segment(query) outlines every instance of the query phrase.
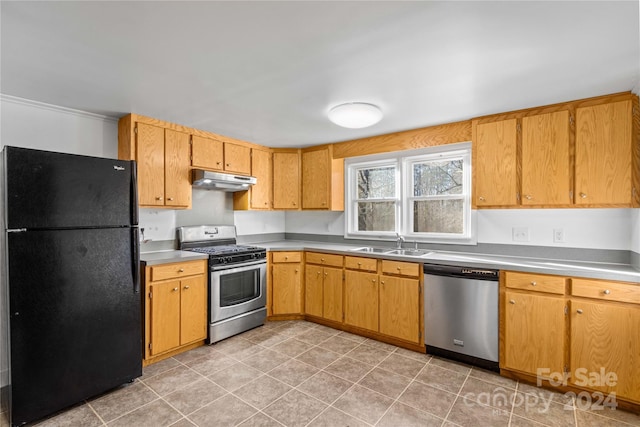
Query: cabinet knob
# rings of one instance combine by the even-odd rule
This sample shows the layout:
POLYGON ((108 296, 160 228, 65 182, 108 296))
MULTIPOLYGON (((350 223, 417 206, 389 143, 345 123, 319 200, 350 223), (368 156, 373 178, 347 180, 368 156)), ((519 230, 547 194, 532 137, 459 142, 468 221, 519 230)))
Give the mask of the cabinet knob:
POLYGON ((510 304, 515 304, 515 300, 512 299, 510 300, 509 301, 510 304))
POLYGON ((183 289, 188 290, 190 287, 191 286, 185 285, 183 289))
POLYGON ((221 163, 222 162, 218 161, 217 160, 216 165, 220 165, 221 163))
POLYGON ((372 283, 375 283, 376 281, 376 279, 372 279, 372 283))
POLYGON ((288 256, 285 256, 285 260, 288 260, 288 256))
POLYGON ((382 279, 380 282, 383 286, 385 283, 382 279))
POLYGON ((155 200, 162 201, 163 199, 163 197, 159 196, 155 198, 157 199, 155 200))
POLYGON ((325 277, 328 276, 328 273, 326 272, 324 273, 325 277))
POLYGON ((177 271, 181 273, 185 271, 183 270, 185 269, 181 268, 177 271))
POLYGON ((606 289, 603 291, 604 296, 605 295, 609 295, 611 293, 610 290, 606 289))
POLYGON ((295 206, 296 206, 296 202, 293 202, 292 205, 295 206))
POLYGON ((361 267, 362 263, 360 262, 357 263, 358 267, 361 267))
POLYGON ((587 194, 582 192, 578 194, 580 195, 580 197, 584 199, 585 198, 587 198, 587 194))
POLYGON ((324 206, 326 205, 326 202, 323 202, 321 203, 323 207, 324 206))
POLYGON ((531 200, 534 198, 530 195, 525 195, 525 197, 527 200, 531 200))
POLYGON ((480 201, 485 201, 486 200, 485 197, 481 196, 479 198, 480 201))
POLYGON ((172 201, 175 199, 171 197, 170 198, 169 196, 168 201, 172 201))
POLYGON ((228 167, 230 167, 230 164, 228 163, 225 165, 228 167))
POLYGON ((534 286, 538 285, 537 284, 537 282, 533 281, 531 281, 531 285, 534 286))
POLYGON ((178 289, 180 288, 176 287, 171 290, 174 292, 178 291, 178 289))
POLYGON ((583 312, 583 310, 581 309, 577 309, 577 313, 580 314, 584 313, 583 312))
POLYGON ((323 258, 321 258, 321 262, 325 262, 325 259, 323 258))
POLYGON ((298 273, 300 271, 297 269, 295 269, 295 273, 298 273))
POLYGON ((397 270, 400 271, 401 271, 401 267, 397 267, 397 270))
POLYGON ((267 206, 268 204, 268 202, 264 202, 264 205, 267 206))

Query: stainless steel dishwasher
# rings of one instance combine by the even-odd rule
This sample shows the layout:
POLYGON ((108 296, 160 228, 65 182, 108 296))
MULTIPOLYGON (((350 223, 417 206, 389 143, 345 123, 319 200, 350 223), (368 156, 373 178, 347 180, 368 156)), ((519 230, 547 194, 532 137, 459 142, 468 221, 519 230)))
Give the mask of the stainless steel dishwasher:
POLYGON ((471 268, 454 266, 424 264, 424 320, 425 342, 428 353, 460 361, 493 370, 498 370, 499 354, 498 327, 498 309, 499 293, 498 288, 499 270, 471 268))

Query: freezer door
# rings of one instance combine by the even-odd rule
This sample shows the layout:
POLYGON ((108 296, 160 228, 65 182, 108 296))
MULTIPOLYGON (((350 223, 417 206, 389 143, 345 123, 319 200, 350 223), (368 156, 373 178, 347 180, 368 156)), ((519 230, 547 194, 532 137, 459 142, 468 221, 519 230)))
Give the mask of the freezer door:
POLYGON ((141 307, 141 294, 136 291, 134 249, 134 234, 130 228, 103 229, 32 231, 8 234, 8 264, 10 295, 10 335, 12 418, 14 425, 35 420, 131 380, 141 375, 142 346, 141 307))
POLYGON ((106 227, 128 226, 137 224, 137 195, 135 162, 83 156, 13 147, 5 147, 5 174, 7 210, 7 229, 106 227))

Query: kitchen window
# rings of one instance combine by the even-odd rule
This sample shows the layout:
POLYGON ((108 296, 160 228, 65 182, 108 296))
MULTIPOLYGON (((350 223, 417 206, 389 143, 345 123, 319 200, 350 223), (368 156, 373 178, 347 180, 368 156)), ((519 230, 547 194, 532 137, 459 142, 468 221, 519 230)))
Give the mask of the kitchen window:
POLYGON ((346 159, 346 184, 347 189, 345 238, 372 238, 395 239, 397 233, 412 241, 475 244, 475 239, 470 197, 471 183, 470 144, 465 143, 439 147, 346 159))

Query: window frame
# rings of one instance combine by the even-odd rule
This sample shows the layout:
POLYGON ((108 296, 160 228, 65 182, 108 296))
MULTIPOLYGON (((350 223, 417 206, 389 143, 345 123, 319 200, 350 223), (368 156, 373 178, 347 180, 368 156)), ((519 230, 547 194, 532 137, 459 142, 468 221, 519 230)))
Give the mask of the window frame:
POLYGON ((476 224, 476 211, 472 209, 471 202, 472 183, 471 142, 464 142, 415 150, 410 150, 349 158, 345 159, 345 239, 360 239, 395 240, 398 232, 409 241, 427 243, 440 243, 477 245, 476 224), (357 199, 357 171, 366 168, 384 167, 385 166, 395 166, 396 191, 395 202, 395 232, 371 231, 358 231, 358 214, 357 203, 368 199, 357 199), (463 192, 459 195, 423 196, 417 197, 413 195, 413 164, 434 161, 452 160, 463 159, 463 192), (433 232, 413 232, 413 201, 418 200, 442 200, 445 199, 463 199, 463 234, 433 232))

